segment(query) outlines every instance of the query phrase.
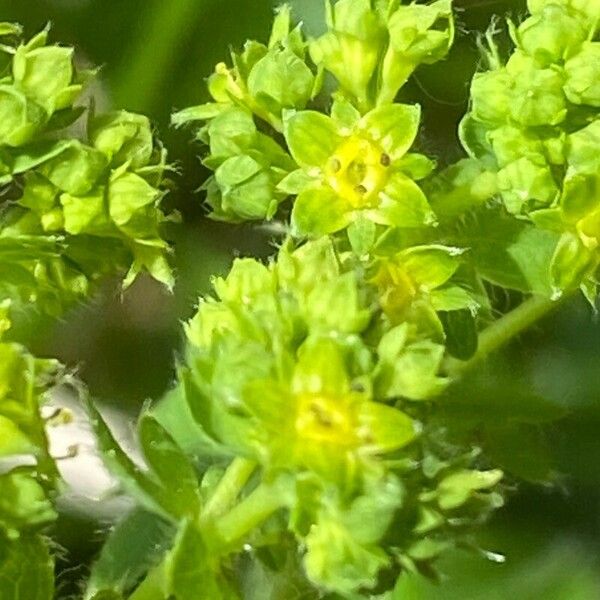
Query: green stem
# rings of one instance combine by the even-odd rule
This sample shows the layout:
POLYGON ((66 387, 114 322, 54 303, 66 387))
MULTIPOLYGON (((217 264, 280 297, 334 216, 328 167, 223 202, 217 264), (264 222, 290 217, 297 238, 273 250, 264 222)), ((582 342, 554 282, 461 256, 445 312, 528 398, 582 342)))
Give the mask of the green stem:
POLYGON ((477 352, 470 360, 466 361, 450 358, 446 361, 445 370, 452 379, 460 379, 464 373, 476 366, 490 354, 497 350, 506 343, 529 327, 537 321, 557 308, 568 295, 566 293, 558 302, 542 296, 534 296, 528 299, 515 309, 492 324, 480 334, 477 352))
POLYGON ((202 519, 207 520, 220 515, 227 511, 233 504, 256 468, 256 463, 248 459, 238 457, 231 462, 210 498, 206 504, 202 514, 202 519))
POLYGON ((279 509, 286 505, 285 498, 277 483, 262 483, 248 496, 228 513, 216 521, 214 525, 215 533, 225 545, 229 546, 240 540, 279 509))

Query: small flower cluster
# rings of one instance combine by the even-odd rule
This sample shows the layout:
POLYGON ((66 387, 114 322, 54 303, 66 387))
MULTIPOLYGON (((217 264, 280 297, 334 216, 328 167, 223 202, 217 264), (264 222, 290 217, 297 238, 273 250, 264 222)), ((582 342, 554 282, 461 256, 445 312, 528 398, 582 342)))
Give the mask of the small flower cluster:
POLYGON ((104 274, 125 268, 133 260, 127 284, 143 269, 169 285, 173 279, 165 257, 166 245, 159 234, 165 218, 159 207, 165 168, 165 153, 155 143, 147 117, 124 112, 96 115, 90 112, 82 140, 69 127, 79 120, 86 108, 74 105, 82 90, 83 84, 92 74, 79 72, 73 67, 73 49, 47 45, 48 32, 44 31, 25 43, 20 43, 20 28, 11 24, 0 24, 0 33, 8 42, 1 49, 11 57, 6 74, 0 84, 0 200, 2 207, 0 218, 0 258, 3 270, 1 293, 57 314, 68 297, 81 297, 88 293, 89 282, 104 274))
MULTIPOLYGON (((448 381, 438 375, 445 348, 401 316, 403 309, 389 299, 391 320, 379 306, 378 295, 382 281, 367 286, 351 252, 338 253, 334 241, 326 236, 297 247, 289 240, 269 267, 251 259, 238 259, 226 279, 215 280, 217 298, 204 300, 186 332, 189 340, 187 366, 181 370, 186 400, 215 455, 244 457, 259 464, 264 481, 278 481, 283 507, 289 511, 287 526, 304 549, 304 566, 311 583, 351 598, 359 589, 378 588, 380 570, 414 569, 430 561, 454 542, 448 531, 464 517, 485 512, 502 503, 499 494, 489 492, 501 478, 501 471, 472 471, 470 459, 439 456, 435 470, 423 473, 423 459, 434 460, 435 452, 421 439, 423 427, 413 401, 435 397, 448 381), (400 519, 407 525, 402 538, 387 534, 390 525, 400 519)), ((388 266, 388 271, 427 275, 427 263, 419 263, 419 252, 407 252, 388 266)), ((428 259, 435 268, 436 257, 431 249, 428 259)))
POLYGON ((233 68, 220 64, 209 81, 209 90, 215 102, 183 110, 172 118, 176 125, 199 120, 209 121, 197 135, 211 149, 203 164, 216 173, 205 183, 213 218, 232 221, 272 219, 285 199, 295 198, 291 221, 294 235, 315 237, 348 228, 351 240, 362 230, 376 226, 415 227, 434 224, 435 217, 415 180, 425 178, 435 165, 423 155, 408 152, 416 138, 420 117, 420 107, 393 103, 396 93, 419 64, 429 64, 444 57, 454 37, 450 1, 440 0, 429 5, 398 6, 396 2, 343 0, 328 6, 326 35, 307 42, 299 27, 292 28, 288 6, 281 7, 268 45, 248 41, 242 54, 232 54, 233 68), (338 83, 330 116, 307 108, 311 101, 321 101, 331 75, 338 83), (258 123, 267 124, 284 137, 285 149, 277 137, 264 134, 258 123))
POLYGON ((471 87, 472 107, 461 126, 461 139, 469 154, 497 176, 497 188, 507 210, 514 215, 531 219, 538 227, 563 234, 551 264, 555 296, 583 284, 590 300, 596 297, 593 275, 600 260, 600 198, 598 191, 600 164, 596 149, 600 134, 600 43, 597 39, 599 29, 600 5, 596 2, 579 2, 575 0, 532 1, 528 2, 532 15, 518 26, 508 23, 516 49, 504 65, 492 36, 488 36, 490 47, 486 54, 492 69, 476 74, 471 87))

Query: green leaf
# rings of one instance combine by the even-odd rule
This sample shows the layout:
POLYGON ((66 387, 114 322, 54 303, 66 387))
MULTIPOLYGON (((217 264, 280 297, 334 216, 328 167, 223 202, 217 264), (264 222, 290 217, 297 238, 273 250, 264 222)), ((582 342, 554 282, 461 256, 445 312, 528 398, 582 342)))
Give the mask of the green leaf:
POLYGON ((565 62, 565 71, 567 78, 564 88, 565 93, 569 101, 575 104, 582 105, 587 105, 596 107, 600 107, 600 42, 586 42, 583 46, 581 50, 565 62))
POLYGON ((362 306, 358 282, 355 274, 350 272, 343 275, 331 281, 323 282, 319 285, 314 287, 307 297, 306 302, 306 313, 305 318, 312 331, 324 331, 348 333, 358 333, 366 327, 371 317, 371 312, 362 306))
POLYGON ((379 347, 380 362, 377 366, 374 376, 375 391, 377 397, 386 398, 404 397, 413 400, 422 400, 429 399, 439 394, 449 382, 438 375, 445 350, 444 346, 426 340, 404 345, 404 334, 402 330, 394 329, 383 338, 379 347))
POLYGON ((291 220, 293 234, 297 236, 303 236, 316 237, 336 232, 348 226, 352 219, 351 206, 329 187, 314 187, 301 192, 294 204, 291 220))
POLYGON ((463 361, 469 360, 476 353, 478 346, 478 333, 475 319, 471 310, 462 310, 458 309, 443 313, 439 315, 444 328, 446 343, 446 348, 449 354, 463 361))
POLYGON ((375 402, 365 402, 360 409, 360 422, 370 431, 374 453, 381 453, 390 452, 400 449, 412 442, 417 436, 420 431, 419 424, 403 412, 390 406, 375 402))
POLYGON ((294 195, 298 195, 305 189, 314 184, 315 179, 308 174, 304 169, 297 169, 289 174, 280 181, 276 189, 287 194, 294 195))
POLYGON ((209 120, 216 117, 225 110, 227 106, 219 103, 208 103, 200 105, 189 107, 185 109, 178 111, 171 116, 171 124, 176 127, 181 127, 191 122, 209 120))
POLYGON ((5 417, 0 414, 0 458, 15 455, 24 455, 35 454, 37 450, 36 444, 11 420, 5 417))
POLYGON ((433 290, 429 293, 429 298, 433 307, 437 311, 442 311, 446 312, 467 309, 473 314, 479 307, 478 303, 470 293, 466 289, 456 286, 451 285, 446 287, 440 288, 433 290))
POLYGON ((222 112, 211 121, 208 126, 208 131, 210 142, 210 151, 212 156, 226 158, 242 153, 252 146, 258 133, 251 114, 247 110, 237 107, 233 107, 222 112))
POLYGON ((442 59, 446 55, 452 44, 454 37, 454 31, 451 0, 438 0, 427 5, 415 4, 397 7, 389 19, 388 24, 391 45, 405 60, 409 60, 415 64, 423 63, 430 64, 442 59))
POLYGON ((335 152, 343 140, 338 131, 338 127, 333 119, 321 113, 314 111, 302 111, 300 112, 291 112, 284 115, 284 133, 291 155, 300 166, 308 168, 313 167, 324 167, 328 160, 335 152))
POLYGON ((22 467, 0 476, 0 537, 2 529, 12 537, 18 534, 19 530, 38 528, 48 524, 56 518, 56 514, 48 498, 45 491, 36 479, 35 469, 22 467))
POLYGON ((70 86, 74 74, 73 63, 73 49, 55 46, 41 47, 31 49, 27 46, 22 46, 17 49, 13 61, 13 74, 15 82, 25 93, 47 109, 50 113, 57 109, 65 108, 69 104, 62 101, 61 93, 70 86))
POLYGON ((105 210, 105 187, 98 187, 86 195, 78 196, 67 194, 60 195, 60 202, 63 208, 64 222, 64 228, 66 232, 76 236, 85 233, 97 234, 113 230, 105 210))
POLYGON ((465 234, 460 236, 456 243, 471 250, 465 257, 473 264, 484 279, 501 286, 529 293, 531 292, 547 296, 551 295, 550 265, 560 236, 553 232, 540 230, 525 223, 508 217, 502 211, 487 209, 478 212, 476 221, 465 234))
POLYGON ((591 274, 597 264, 596 258, 591 250, 586 247, 576 235, 569 232, 562 235, 550 263, 550 273, 554 298, 558 298, 566 291, 577 289, 585 278, 591 274))
POLYGON ((165 565, 167 595, 172 595, 179 600, 235 600, 239 598, 238 594, 219 572, 217 557, 211 555, 204 539, 194 522, 184 521, 181 527, 172 551, 168 556, 165 565))
POLYGON ((114 171, 110 179, 108 191, 108 202, 110 215, 115 224, 119 226, 124 226, 131 220, 137 211, 155 203, 159 199, 161 192, 153 187, 141 177, 133 173, 119 171, 114 171))
POLYGON ((335 398, 349 391, 349 381, 341 348, 331 339, 323 337, 315 337, 307 340, 300 349, 292 383, 292 389, 294 393, 303 394, 332 394, 335 398))
POLYGON ((151 416, 146 414, 141 417, 138 425, 140 441, 145 458, 152 471, 158 478, 165 489, 172 491, 171 510, 179 517, 188 516, 192 518, 198 515, 200 508, 200 496, 198 475, 193 465, 162 426, 151 416))
POLYGON ((34 102, 27 99, 25 95, 10 86, 0 84, 0 144, 15 147, 21 146, 31 141, 34 136, 41 130, 47 119, 47 114, 45 110, 34 102))
POLYGON ((567 157, 569 165, 575 169, 577 176, 581 173, 591 175, 597 175, 600 168, 600 158, 597 150, 600 143, 600 118, 593 121, 588 125, 567 136, 567 157))
POLYGON ((102 590, 109 590, 114 593, 128 593, 138 582, 158 561, 162 555, 169 547, 175 532, 169 524, 152 514, 139 509, 134 509, 119 522, 111 532, 103 546, 100 555, 94 563, 83 600, 97 600, 102 590))
POLYGON ((128 457, 118 444, 98 411, 89 401, 88 409, 103 459, 110 471, 116 475, 122 485, 136 500, 139 504, 150 512, 161 516, 168 520, 172 520, 172 509, 173 503, 172 490, 166 489, 150 474, 144 471, 128 457))
POLYGON ((54 562, 47 544, 41 536, 32 536, 24 535, 17 539, 9 541, 0 538, 0 597, 4 600, 52 600, 54 596, 54 562))

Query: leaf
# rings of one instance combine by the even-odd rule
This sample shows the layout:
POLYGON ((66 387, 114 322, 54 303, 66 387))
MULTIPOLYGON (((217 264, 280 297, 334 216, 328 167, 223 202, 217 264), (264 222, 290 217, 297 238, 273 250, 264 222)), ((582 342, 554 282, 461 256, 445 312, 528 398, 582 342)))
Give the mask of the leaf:
POLYGON ((364 215, 359 215, 350 225, 347 231, 347 234, 352 248, 356 254, 360 257, 367 255, 375 243, 376 233, 376 225, 370 220, 364 217, 364 215))
POLYGON ((198 476, 193 465, 162 426, 151 415, 145 414, 141 417, 138 427, 140 440, 145 458, 152 471, 158 478, 165 489, 171 492, 171 510, 179 517, 188 516, 192 518, 198 514, 200 509, 200 497, 198 476))
POLYGON ((559 238, 554 232, 540 230, 526 223, 509 218, 504 212, 494 209, 486 209, 477 213, 477 221, 463 234, 458 237, 455 244, 471 249, 465 258, 472 263, 483 278, 497 285, 525 292, 551 296, 552 286, 550 278, 550 266, 559 238))
POLYGON ((314 85, 314 75, 308 66, 289 48, 273 48, 260 60, 253 67, 248 78, 248 89, 251 95, 255 97, 259 103, 264 105, 267 109, 276 114, 280 113, 284 109, 304 109, 311 97, 314 85))
MULTIPOLYGON (((134 509, 119 522, 111 532, 103 546, 99 557, 93 565, 83 600, 97 600, 103 591, 107 595, 109 590, 113 593, 128 593, 148 570, 154 566, 162 555, 169 547, 175 532, 170 525, 155 515, 140 509, 134 509)), ((111 599, 109 594, 107 600, 111 599)))
POLYGON ((89 401, 88 409, 93 427, 103 459, 110 471, 115 474, 127 492, 131 494, 139 504, 150 512, 160 515, 168 520, 172 520, 173 516, 172 512, 173 500, 171 496, 171 490, 165 488, 153 477, 149 473, 145 472, 127 456, 118 444, 98 411, 89 401))
POLYGON ((18 534, 19 530, 39 528, 48 524, 56 518, 56 514, 50 501, 47 497, 44 489, 36 479, 35 468, 23 467, 11 471, 0 476, 0 539, 3 531, 11 535, 18 534))
POLYGON ((444 312, 439 315, 441 321, 443 325, 446 338, 446 348, 450 355, 464 361, 468 360, 476 353, 478 346, 478 333, 475 319, 471 310, 454 310, 449 312, 444 312))
POLYGON ((452 277, 459 267, 460 263, 457 257, 463 253, 462 249, 438 245, 431 245, 427 246, 417 246, 401 251, 396 258, 411 279, 420 288, 427 291, 432 290, 444 284, 452 277))
POLYGON ((54 563, 47 544, 41 536, 23 535, 17 539, 11 541, 0 538, 0 599, 5 600, 52 600, 54 596, 54 563))

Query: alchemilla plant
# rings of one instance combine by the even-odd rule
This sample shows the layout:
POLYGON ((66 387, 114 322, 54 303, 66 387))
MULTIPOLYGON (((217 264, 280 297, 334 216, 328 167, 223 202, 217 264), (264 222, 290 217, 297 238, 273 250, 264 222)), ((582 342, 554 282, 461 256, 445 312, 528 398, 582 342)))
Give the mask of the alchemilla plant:
MULTIPOLYGON (((200 300, 196 314, 185 326, 186 345, 173 391, 139 418, 139 439, 146 465, 143 469, 123 451, 91 402, 88 409, 105 462, 137 505, 113 530, 92 569, 84 593, 85 600, 218 600, 279 598, 404 599, 415 576, 436 577, 436 558, 461 547, 479 551, 474 532, 503 503, 514 478, 485 452, 486 442, 467 427, 454 428, 448 409, 448 389, 495 350, 579 291, 594 305, 600 256, 599 3, 579 0, 529 0, 529 17, 508 26, 513 48, 501 49, 492 28, 481 40, 485 66, 472 80, 470 108, 458 131, 467 157, 443 168, 422 150, 420 106, 395 100, 417 67, 445 59, 456 31, 450 1, 407 5, 395 0, 341 0, 325 3, 326 33, 309 39, 286 5, 278 9, 268 43, 251 41, 216 68, 207 85, 213 101, 176 112, 172 123, 194 131, 205 167, 211 172, 203 191, 214 219, 231 222, 268 221, 279 238, 272 260, 237 259, 226 277, 213 280, 214 293, 200 300), (516 306, 502 312, 494 301, 498 290, 510 290, 516 306), (122 552, 133 539, 136 552, 122 552)), ((144 117, 123 112, 97 116, 91 108, 82 134, 72 133, 84 110, 73 105, 88 75, 74 71, 71 49, 47 45, 47 31, 24 43, 16 25, 0 26, 10 60, 0 86, 0 140, 2 307, 0 330, 8 332, 10 316, 33 306, 57 313, 67 302, 88 294, 102 274, 129 268, 126 285, 143 269, 170 287, 172 280, 160 227, 166 218, 160 208, 167 159, 144 117)), ((6 341, 0 345, 0 458, 14 461, 0 476, 0 579, 9 584, 7 598, 53 598, 52 555, 46 537, 61 479, 47 448, 41 404, 61 372, 56 362, 35 360, 21 347, 6 341), (35 464, 14 462, 15 455, 34 456, 35 464), (21 578, 23 562, 30 564, 32 575, 21 578)), ((543 407, 514 407, 513 419, 548 419, 543 407)), ((485 413, 485 397, 470 403, 485 413)))

